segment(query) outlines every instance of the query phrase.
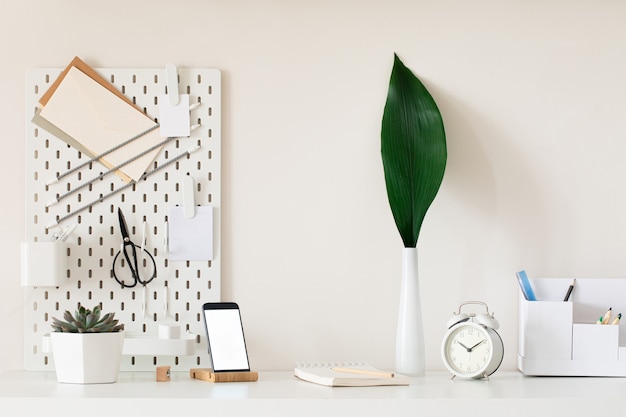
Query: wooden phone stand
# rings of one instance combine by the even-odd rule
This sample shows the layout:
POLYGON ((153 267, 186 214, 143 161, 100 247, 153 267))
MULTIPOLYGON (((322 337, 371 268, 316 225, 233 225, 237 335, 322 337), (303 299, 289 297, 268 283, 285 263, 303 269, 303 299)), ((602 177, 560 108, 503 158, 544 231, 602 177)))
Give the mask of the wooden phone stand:
POLYGON ((216 373, 210 368, 194 368, 190 369, 190 378, 203 380, 211 382, 252 382, 258 380, 258 373, 253 371, 243 372, 220 372, 216 373))

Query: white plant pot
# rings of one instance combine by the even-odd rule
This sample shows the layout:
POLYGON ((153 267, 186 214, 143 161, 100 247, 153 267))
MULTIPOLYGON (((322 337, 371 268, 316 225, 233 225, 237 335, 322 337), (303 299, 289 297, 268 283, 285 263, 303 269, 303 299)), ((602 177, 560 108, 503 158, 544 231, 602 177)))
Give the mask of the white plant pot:
POLYGON ((119 374, 125 331, 120 332, 98 333, 66 333, 54 332, 50 333, 55 368, 58 382, 82 384, 109 383, 116 382, 119 374))
POLYGON ((425 376, 425 353, 423 323, 419 286, 418 265, 418 254, 416 248, 404 248, 402 254, 402 271, 396 340, 396 372, 411 376, 425 376))

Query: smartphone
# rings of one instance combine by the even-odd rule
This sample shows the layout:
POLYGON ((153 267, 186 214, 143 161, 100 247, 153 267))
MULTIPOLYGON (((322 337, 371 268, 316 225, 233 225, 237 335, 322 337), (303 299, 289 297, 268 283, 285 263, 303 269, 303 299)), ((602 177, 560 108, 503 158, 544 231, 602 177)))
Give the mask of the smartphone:
POLYGON ((212 302, 203 304, 203 314, 207 337, 209 354, 211 359, 213 372, 222 372, 249 371, 250 369, 239 306, 233 302, 212 302))

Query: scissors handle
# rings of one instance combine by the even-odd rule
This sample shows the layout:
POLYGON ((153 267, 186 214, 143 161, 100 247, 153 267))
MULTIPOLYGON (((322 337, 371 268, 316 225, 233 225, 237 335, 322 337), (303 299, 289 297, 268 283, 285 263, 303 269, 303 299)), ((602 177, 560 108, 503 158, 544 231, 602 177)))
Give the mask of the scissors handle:
MULTIPOLYGON (((153 257, 145 247, 141 252, 141 248, 128 240, 123 243, 123 247, 116 254, 113 261, 112 274, 114 279, 124 288, 130 288, 134 287, 139 283, 145 286, 157 277, 156 263, 153 257), (146 253, 150 259, 151 273, 148 279, 142 279, 141 277, 142 273, 140 269, 137 254, 137 249, 139 249, 141 254, 146 253), (128 267, 132 279, 129 284, 122 278, 121 273, 126 273, 128 267), (123 267, 121 255, 123 252, 123 257, 127 264, 127 267, 123 267), (127 246, 131 246, 131 254, 128 253, 127 246)), ((147 272, 150 272, 149 267, 147 272)))
POLYGON ((134 281, 136 283, 141 281, 139 274, 137 255, 137 252, 134 244, 129 240, 125 239, 123 246, 124 257, 128 263, 131 274, 134 281), (132 262, 129 256, 127 249, 128 246, 130 246, 132 254, 132 262))

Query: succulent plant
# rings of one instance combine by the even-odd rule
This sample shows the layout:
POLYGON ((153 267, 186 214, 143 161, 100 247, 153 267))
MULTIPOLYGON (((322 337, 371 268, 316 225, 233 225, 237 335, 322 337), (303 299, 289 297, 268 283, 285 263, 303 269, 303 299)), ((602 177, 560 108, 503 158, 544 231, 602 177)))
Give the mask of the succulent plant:
POLYGON ((101 317, 101 310, 100 306, 96 306, 91 310, 79 305, 73 316, 67 309, 63 316, 64 322, 54 317, 51 325, 54 332, 75 333, 94 333, 117 332, 124 329, 124 324, 118 324, 118 320, 114 318, 115 313, 108 313, 101 317))

